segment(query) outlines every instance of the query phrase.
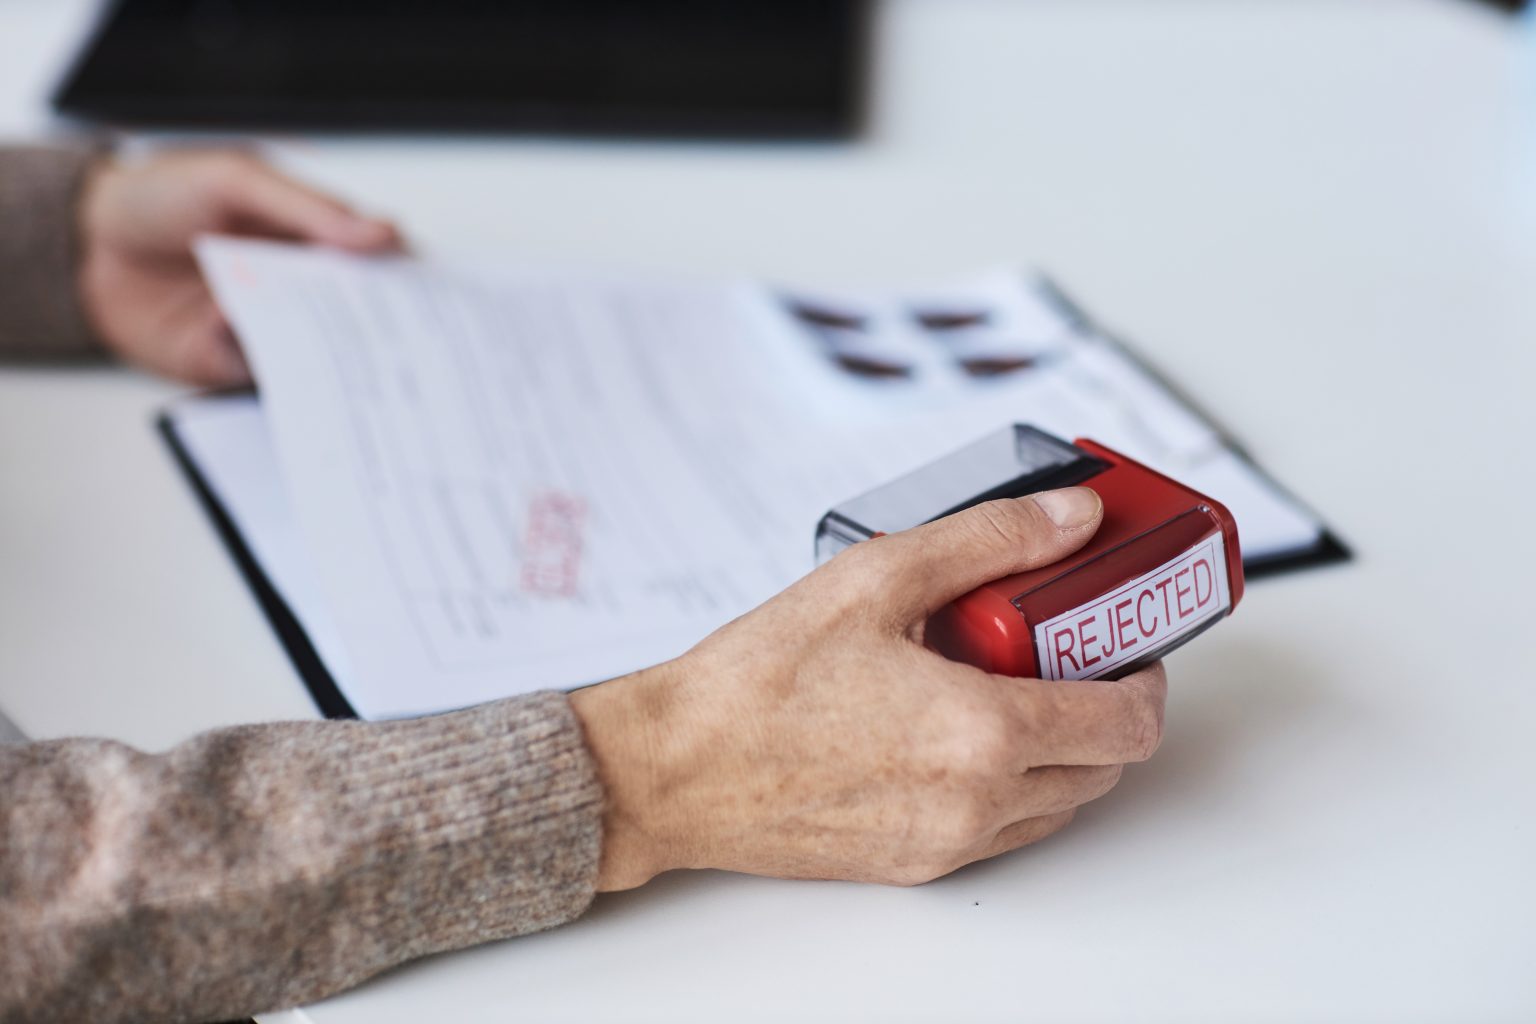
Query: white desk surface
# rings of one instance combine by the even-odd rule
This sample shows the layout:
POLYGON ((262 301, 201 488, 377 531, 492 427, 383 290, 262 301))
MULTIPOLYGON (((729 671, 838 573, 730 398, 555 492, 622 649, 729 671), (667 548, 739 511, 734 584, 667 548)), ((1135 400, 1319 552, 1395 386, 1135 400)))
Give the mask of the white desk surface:
MULTIPOLYGON (((749 147, 505 141, 283 140, 271 151, 290 166, 400 217, 427 250, 498 250, 837 280, 927 274, 1036 255, 1095 311, 1130 333, 1359 548, 1354 565, 1254 584, 1237 617, 1173 659, 1166 745, 1055 840, 912 890, 685 873, 609 898, 566 929, 415 964, 283 1020, 320 1022, 563 1020, 1529 1021, 1536 1018, 1536 674, 1525 646, 1536 614, 1531 384, 1536 383, 1536 30, 1467 5, 1426 0, 1251 4, 891 0, 881 21, 874 131, 858 146, 749 147)), ((5 369, 0 380, 0 706, 36 738, 93 732, 160 749, 206 727, 314 712, 256 607, 148 425, 171 388, 122 370, 5 369)), ((47 124, 39 100, 88 4, 0 0, 0 126, 18 132, 47 124)))

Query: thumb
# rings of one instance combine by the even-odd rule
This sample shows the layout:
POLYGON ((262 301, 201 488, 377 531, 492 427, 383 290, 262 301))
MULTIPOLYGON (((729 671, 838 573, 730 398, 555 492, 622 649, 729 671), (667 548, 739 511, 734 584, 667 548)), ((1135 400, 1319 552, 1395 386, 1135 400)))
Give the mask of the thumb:
POLYGON ((897 562, 896 576, 906 583, 891 595, 897 603, 894 610, 904 624, 924 620, 946 604, 981 585, 1003 577, 1054 563, 1083 547, 1096 532, 1103 519, 1103 504, 1097 493, 1087 487, 1073 487, 1017 498, 989 501, 882 540, 887 557, 897 562))

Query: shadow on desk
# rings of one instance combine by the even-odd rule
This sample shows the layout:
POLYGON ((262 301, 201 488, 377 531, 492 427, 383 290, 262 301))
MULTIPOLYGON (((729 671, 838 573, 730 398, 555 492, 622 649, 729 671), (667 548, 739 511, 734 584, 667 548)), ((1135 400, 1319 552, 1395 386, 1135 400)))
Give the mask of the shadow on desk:
MULTIPOLYGON (((1266 749, 1293 750, 1296 734, 1341 735, 1350 728, 1349 711, 1327 695, 1325 666, 1308 661, 1308 652, 1294 645, 1230 641, 1217 631, 1202 639, 1199 658, 1175 658, 1169 669, 1169 694, 1163 744, 1149 762, 1128 765, 1118 785, 1103 797, 1082 807, 1069 829, 1041 844, 1072 843, 1087 847, 1123 843, 1137 834, 1148 836, 1167 830, 1175 819, 1230 817, 1235 824, 1252 821, 1256 804, 1272 786, 1268 776, 1254 777, 1271 762, 1266 749)), ((985 881, 992 873, 1019 870, 1018 861, 1029 853, 1029 848, 963 869, 954 876, 970 882, 985 881)))

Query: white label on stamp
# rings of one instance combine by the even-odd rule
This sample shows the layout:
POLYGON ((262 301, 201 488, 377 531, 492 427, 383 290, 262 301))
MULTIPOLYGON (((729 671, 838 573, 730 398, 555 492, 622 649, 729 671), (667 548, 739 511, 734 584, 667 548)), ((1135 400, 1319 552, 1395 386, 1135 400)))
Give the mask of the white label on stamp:
POLYGON ((1119 586, 1100 597, 1035 626, 1034 637, 1041 678, 1055 680, 1096 678, 1152 653, 1226 611, 1231 601, 1222 534, 1218 532, 1157 568, 1119 586))

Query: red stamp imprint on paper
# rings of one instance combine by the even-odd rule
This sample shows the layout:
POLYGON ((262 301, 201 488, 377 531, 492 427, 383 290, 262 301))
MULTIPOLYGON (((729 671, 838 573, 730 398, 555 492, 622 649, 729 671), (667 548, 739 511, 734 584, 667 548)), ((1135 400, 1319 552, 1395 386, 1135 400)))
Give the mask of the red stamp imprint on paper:
POLYGON ((583 550, 583 532, 588 511, 586 499, 558 491, 546 491, 533 494, 528 507, 528 524, 524 540, 524 555, 521 574, 521 587, 525 592, 549 598, 568 598, 577 595, 583 550))

